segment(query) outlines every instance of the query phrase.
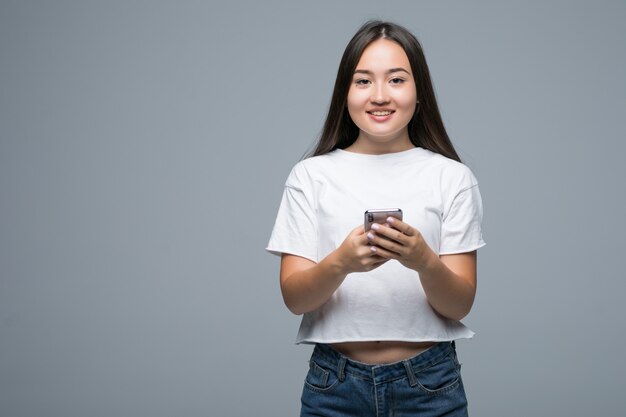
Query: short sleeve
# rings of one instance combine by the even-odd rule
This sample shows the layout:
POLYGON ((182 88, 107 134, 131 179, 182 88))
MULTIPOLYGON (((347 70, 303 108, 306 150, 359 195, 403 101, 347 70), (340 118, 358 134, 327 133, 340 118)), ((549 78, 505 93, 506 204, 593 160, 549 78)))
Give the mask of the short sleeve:
POLYGON ((300 256, 318 263, 317 254, 317 244, 318 238, 316 209, 313 195, 314 191, 306 172, 301 165, 296 165, 290 174, 286 182, 274 227, 266 250, 272 254, 279 255, 285 253, 300 256))
POLYGON ((482 225, 483 211, 482 200, 479 187, 471 173, 469 173, 467 178, 472 180, 470 184, 463 187, 454 197, 448 209, 444 214, 442 222, 441 241, 439 255, 462 253, 473 251, 485 245, 482 235, 482 225))

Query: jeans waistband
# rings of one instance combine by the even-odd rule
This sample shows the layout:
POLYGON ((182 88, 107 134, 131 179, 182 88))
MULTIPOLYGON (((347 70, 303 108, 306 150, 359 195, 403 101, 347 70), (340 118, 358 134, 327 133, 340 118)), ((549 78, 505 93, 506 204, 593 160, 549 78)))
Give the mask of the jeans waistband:
POLYGON ((455 351, 455 341, 448 341, 446 342, 439 342, 426 350, 415 356, 395 363, 374 365, 363 363, 350 359, 328 345, 324 344, 316 344, 311 359, 317 363, 330 369, 335 369, 340 380, 345 380, 346 373, 363 379, 370 380, 375 384, 388 382, 400 378, 408 376, 409 380, 413 382, 416 373, 437 363, 450 353, 455 351))

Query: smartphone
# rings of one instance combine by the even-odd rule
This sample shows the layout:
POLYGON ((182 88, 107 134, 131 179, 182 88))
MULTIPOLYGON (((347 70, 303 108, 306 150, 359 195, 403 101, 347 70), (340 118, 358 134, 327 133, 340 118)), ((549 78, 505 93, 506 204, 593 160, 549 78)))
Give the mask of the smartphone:
POLYGON ((370 230, 373 223, 377 223, 382 224, 386 223, 386 219, 389 217, 393 217, 399 219, 397 220, 402 220, 402 210, 398 208, 392 208, 390 209, 374 209, 366 210, 364 214, 364 224, 366 232, 370 230))

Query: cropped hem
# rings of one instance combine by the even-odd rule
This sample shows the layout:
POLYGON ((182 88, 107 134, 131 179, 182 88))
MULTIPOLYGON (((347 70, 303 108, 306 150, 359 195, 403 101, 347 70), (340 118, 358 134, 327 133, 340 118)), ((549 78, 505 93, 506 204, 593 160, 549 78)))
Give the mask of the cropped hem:
POLYGON ((470 330, 468 334, 455 337, 413 338, 376 338, 354 339, 323 339, 307 338, 295 341, 295 345, 307 344, 305 345, 326 344, 332 344, 350 342, 362 342, 381 341, 388 342, 392 341, 405 342, 450 342, 455 340, 468 339, 474 339, 475 333, 470 330))

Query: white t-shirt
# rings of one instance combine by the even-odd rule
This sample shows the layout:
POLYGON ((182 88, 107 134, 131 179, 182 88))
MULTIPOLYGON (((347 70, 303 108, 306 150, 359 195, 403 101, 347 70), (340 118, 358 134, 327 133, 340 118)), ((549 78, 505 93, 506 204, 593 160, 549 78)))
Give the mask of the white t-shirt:
MULTIPOLYGON (((453 254, 473 251, 485 245, 481 233, 482 203, 476 178, 465 165, 420 147, 401 152, 379 155, 360 154, 337 149, 327 154, 306 159, 295 165, 286 182, 283 196, 267 250, 276 255, 284 253, 296 255, 318 262, 339 246, 353 229, 363 223, 365 210, 396 207, 403 210, 403 221, 418 229, 430 247, 438 254, 453 254)), ((393 259, 373 271, 349 274, 328 301, 316 310, 304 314, 295 343, 334 343, 352 341, 445 341, 472 337, 474 333, 459 322, 442 317, 428 303, 417 272, 406 267, 393 259)))

